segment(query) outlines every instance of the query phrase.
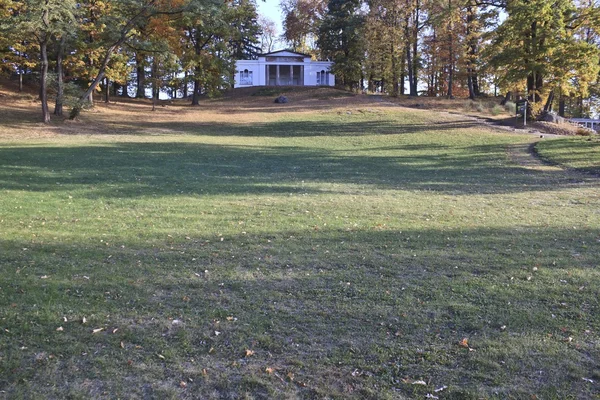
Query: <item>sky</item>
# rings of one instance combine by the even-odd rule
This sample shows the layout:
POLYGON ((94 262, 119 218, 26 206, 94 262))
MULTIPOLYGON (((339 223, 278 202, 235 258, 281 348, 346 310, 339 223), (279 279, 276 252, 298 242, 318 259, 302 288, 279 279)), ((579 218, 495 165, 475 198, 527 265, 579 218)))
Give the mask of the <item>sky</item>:
POLYGON ((278 27, 278 34, 282 34, 282 21, 281 12, 279 6, 279 0, 257 0, 259 14, 263 15, 274 21, 278 27))

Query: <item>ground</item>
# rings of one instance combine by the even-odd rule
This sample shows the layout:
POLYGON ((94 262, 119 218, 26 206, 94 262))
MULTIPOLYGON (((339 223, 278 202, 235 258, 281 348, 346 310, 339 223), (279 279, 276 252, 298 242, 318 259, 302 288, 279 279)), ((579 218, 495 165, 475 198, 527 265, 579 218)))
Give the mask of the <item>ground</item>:
POLYGON ((481 398, 598 399, 600 392, 600 320, 598 255, 600 250, 599 142, 594 138, 547 139, 524 131, 499 130, 465 115, 406 107, 371 97, 319 89, 287 93, 289 104, 273 105, 273 92, 204 101, 198 109, 170 102, 151 113, 151 104, 129 100, 98 106, 73 123, 56 118, 51 126, 40 125, 36 98, 0 91, 0 398, 238 398, 477 399, 481 398))

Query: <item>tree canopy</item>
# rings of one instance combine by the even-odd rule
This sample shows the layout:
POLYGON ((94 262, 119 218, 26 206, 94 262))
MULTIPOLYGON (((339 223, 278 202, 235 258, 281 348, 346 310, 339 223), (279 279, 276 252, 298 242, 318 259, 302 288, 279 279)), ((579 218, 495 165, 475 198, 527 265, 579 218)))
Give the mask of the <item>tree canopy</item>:
MULTIPOLYGON (((561 115, 587 116, 600 96, 600 5, 593 0, 282 0, 283 40, 291 49, 334 61, 333 71, 340 85, 350 89, 386 93, 392 95, 467 96, 472 99, 501 92, 519 93, 531 100, 533 112, 557 109, 561 115)), ((192 104, 198 104, 200 97, 214 95, 233 86, 236 59, 253 59, 262 51, 272 51, 276 41, 274 23, 258 16, 255 0, 60 0, 0 0, 0 72, 39 82, 43 121, 50 121, 48 98, 56 99, 55 114, 61 115, 63 104, 70 105, 72 118, 92 102, 94 92, 102 91, 106 101, 111 96, 158 97, 160 93, 189 98, 192 104)))

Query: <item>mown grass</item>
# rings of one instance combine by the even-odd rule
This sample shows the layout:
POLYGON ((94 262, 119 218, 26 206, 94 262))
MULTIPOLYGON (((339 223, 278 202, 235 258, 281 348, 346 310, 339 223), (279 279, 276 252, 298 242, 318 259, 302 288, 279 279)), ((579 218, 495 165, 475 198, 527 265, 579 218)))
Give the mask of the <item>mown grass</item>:
POLYGON ((550 162, 565 166, 574 169, 593 173, 600 174, 600 140, 596 137, 577 137, 573 138, 564 138, 560 140, 542 142, 537 145, 536 149, 539 155, 550 162))
POLYGON ((574 177, 556 169, 525 168, 511 160, 509 147, 529 142, 529 137, 488 131, 455 117, 389 107, 365 107, 274 114, 246 123, 186 119, 146 123, 110 114, 88 115, 88 125, 105 117, 129 135, 53 135, 46 137, 5 139, 0 149, 0 394, 7 398, 422 398, 429 394, 444 398, 596 398, 599 392, 600 328, 598 255, 600 251, 600 194, 596 177, 574 177))

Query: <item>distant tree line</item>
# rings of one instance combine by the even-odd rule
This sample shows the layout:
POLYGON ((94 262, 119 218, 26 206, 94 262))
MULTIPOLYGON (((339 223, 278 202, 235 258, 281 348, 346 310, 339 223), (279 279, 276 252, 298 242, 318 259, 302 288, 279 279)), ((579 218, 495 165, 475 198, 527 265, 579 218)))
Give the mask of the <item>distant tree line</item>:
MULTIPOLYGON (((533 113, 556 110, 562 115, 586 116, 600 95, 600 7, 595 0, 281 0, 284 30, 283 39, 292 49, 335 61, 333 71, 339 84, 349 89, 400 95, 442 97, 467 96, 473 100, 482 95, 516 93, 529 97, 533 113)), ((148 91, 153 99, 166 92, 172 97, 190 98, 191 104, 197 105, 202 95, 212 95, 233 86, 236 59, 253 59, 261 51, 273 51, 275 30, 272 21, 258 19, 255 0, 0 0, 0 70, 20 78, 35 78, 39 82, 43 121, 50 122, 50 99, 54 100, 54 114, 62 116, 63 106, 69 105, 72 119, 93 101, 92 93, 101 92, 107 102, 110 96, 145 98, 148 91)))
POLYGON ((93 101, 93 93, 101 91, 106 100, 111 96, 117 96, 145 98, 148 91, 153 99, 157 100, 161 91, 168 91, 172 97, 189 97, 192 104, 197 105, 201 95, 210 95, 233 85, 235 66, 234 60, 253 58, 261 51, 258 45, 261 32, 254 0, 0 0, 0 69, 7 73, 19 76, 21 84, 23 77, 34 77, 40 82, 40 95, 44 123, 50 121, 49 94, 55 99, 54 114, 62 115, 65 102, 71 107, 71 117, 76 117, 82 109, 93 101))
POLYGON ((463 96, 474 99, 485 94, 518 93, 528 97, 534 113, 556 110, 563 115, 584 115, 590 112, 590 104, 600 96, 600 6, 596 0, 295 0, 281 0, 284 17, 284 38, 292 48, 335 61, 336 80, 349 89, 378 91, 392 95, 463 96))

